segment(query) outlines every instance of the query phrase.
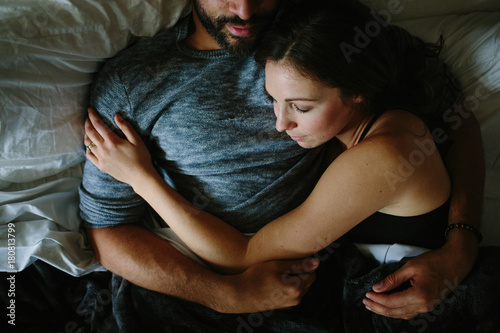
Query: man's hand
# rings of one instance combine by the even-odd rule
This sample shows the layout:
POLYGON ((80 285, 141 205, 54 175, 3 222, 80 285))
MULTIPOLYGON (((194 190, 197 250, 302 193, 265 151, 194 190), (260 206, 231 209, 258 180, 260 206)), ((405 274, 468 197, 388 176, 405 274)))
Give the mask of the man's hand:
POLYGON ((402 267, 372 287, 373 291, 368 292, 363 302, 370 311, 388 317, 403 319, 409 319, 421 313, 430 312, 454 289, 461 283, 470 270, 475 260, 476 251, 469 249, 458 250, 452 243, 458 242, 459 237, 475 237, 463 232, 457 235, 440 249, 425 253, 410 260, 402 267), (411 285, 408 289, 390 294, 383 294, 398 287, 408 281, 411 285))
POLYGON ((255 265, 249 268, 241 274, 225 276, 232 291, 227 297, 226 302, 219 304, 213 304, 211 307, 219 312, 228 313, 247 313, 265 311, 276 309, 287 308, 298 305, 315 280, 315 275, 314 271, 319 265, 319 259, 302 259, 304 260, 282 261, 271 261, 255 265))

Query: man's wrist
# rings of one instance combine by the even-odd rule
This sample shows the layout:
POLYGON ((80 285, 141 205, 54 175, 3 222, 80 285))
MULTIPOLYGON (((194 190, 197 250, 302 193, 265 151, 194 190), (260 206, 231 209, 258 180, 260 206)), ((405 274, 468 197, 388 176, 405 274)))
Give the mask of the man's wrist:
POLYGON ((470 232, 476 236, 477 242, 478 244, 482 241, 483 237, 481 232, 480 231, 480 230, 475 227, 468 224, 462 223, 454 223, 456 224, 451 224, 446 228, 445 233, 445 238, 448 239, 450 232, 453 232, 454 230, 459 231, 463 231, 470 232))
POLYGON ((218 287, 214 294, 205 306, 209 307, 215 311, 222 313, 237 313, 237 297, 238 293, 237 290, 238 288, 236 283, 237 277, 236 275, 218 275, 218 287))
POLYGON ((471 232, 461 229, 455 228, 449 232, 448 237, 444 246, 442 247, 445 249, 455 258, 453 265, 457 267, 463 267, 464 272, 468 273, 472 268, 475 262, 477 256, 478 250, 478 240, 476 236, 471 232))

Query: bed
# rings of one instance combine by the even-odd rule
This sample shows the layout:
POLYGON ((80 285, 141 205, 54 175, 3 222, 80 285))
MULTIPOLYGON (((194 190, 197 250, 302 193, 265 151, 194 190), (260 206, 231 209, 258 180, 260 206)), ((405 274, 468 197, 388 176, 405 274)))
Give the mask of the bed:
MULTIPOLYGON (((94 75, 106 60, 124 48, 135 38, 154 35, 159 29, 170 26, 190 11, 188 0, 134 0, 118 1, 96 0, 5 0, 0 3, 0 265, 0 271, 9 272, 22 271, 37 261, 42 261, 72 276, 78 277, 104 269, 96 260, 81 227, 78 205, 78 186, 81 180, 85 153, 83 145, 83 125, 86 114, 88 92, 94 75)), ((399 25, 427 41, 436 42, 441 34, 446 42, 441 56, 451 67, 463 86, 466 101, 471 107, 481 126, 486 158, 486 182, 482 223, 483 245, 500 245, 500 3, 496 0, 448 0, 437 3, 430 0, 364 0, 365 3, 389 19, 391 23, 399 25)), ((386 246, 379 252, 387 256, 390 246, 386 246)))

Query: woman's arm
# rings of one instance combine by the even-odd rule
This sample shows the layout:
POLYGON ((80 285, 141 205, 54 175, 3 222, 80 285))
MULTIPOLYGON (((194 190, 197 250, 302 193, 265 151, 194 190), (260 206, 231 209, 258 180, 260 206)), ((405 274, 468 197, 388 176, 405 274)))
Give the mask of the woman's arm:
MULTIPOLYGON (((231 272, 238 272, 256 263, 274 259, 295 259, 311 255, 333 242, 365 218, 384 207, 397 206, 401 200, 413 199, 416 194, 404 189, 414 187, 418 178, 419 187, 422 182, 419 176, 434 172, 435 163, 430 157, 407 179, 396 184, 387 181, 385 174, 389 172, 397 173, 401 163, 398 157, 406 151, 411 152, 413 139, 407 141, 399 140, 395 143, 387 144, 387 138, 365 140, 362 144, 350 149, 337 158, 324 173, 308 199, 299 207, 268 224, 249 239, 226 223, 211 215, 197 209, 167 185, 153 168, 147 149, 129 124, 118 118, 115 121, 128 139, 124 141, 110 132, 94 113, 90 113, 90 118, 94 124, 95 132, 88 126, 87 135, 96 145, 89 157, 92 163, 119 180, 129 183, 139 195, 143 197, 187 244, 199 256, 219 269, 231 272)), ((435 204, 431 194, 426 194, 425 199, 420 200, 419 205, 427 204, 423 200, 435 204)), ((429 186, 436 193, 435 188, 440 185, 434 179, 429 186)))
POLYGON ((220 219, 197 208, 171 188, 155 170, 146 174, 132 185, 135 191, 148 202, 153 209, 164 219, 175 232, 190 248, 194 252, 217 270, 226 273, 238 273, 263 260, 253 260, 247 256, 248 237, 220 219))
POLYGON ((115 123, 125 136, 124 140, 110 130, 93 109, 89 109, 89 115, 85 125, 85 145, 93 144, 91 151, 87 153, 87 158, 102 171, 108 173, 116 179, 131 185, 135 192, 145 199, 149 204, 169 225, 188 246, 203 259, 220 271, 230 273, 238 273, 253 265, 245 257, 248 238, 221 220, 195 207, 170 187, 158 173, 152 163, 148 149, 130 124, 118 115, 115 116, 115 123))
MULTIPOLYGON (((89 110, 89 117, 86 122, 86 146, 91 142, 95 145, 87 155, 88 159, 102 171, 109 174, 118 180, 129 184, 168 224, 185 243, 198 255, 208 263, 220 271, 230 273, 237 273, 254 264, 276 258, 284 259, 295 258, 302 258, 321 249, 320 245, 308 246, 307 242, 295 243, 303 239, 302 232, 298 235, 292 233, 284 234, 279 230, 284 222, 277 221, 277 230, 274 238, 269 236, 265 233, 250 239, 223 221, 197 208, 172 189, 157 172, 153 166, 150 155, 145 145, 130 124, 117 115, 115 119, 116 124, 125 136, 124 140, 112 132, 100 119, 94 111, 89 110)), ((290 222, 285 226, 308 230, 310 226, 304 226, 303 222, 311 217, 300 216, 305 210, 299 208, 292 214, 285 215, 281 220, 290 222)), ((315 219, 317 225, 325 222, 321 220, 315 219)), ((311 232, 307 240, 314 234, 311 232)))

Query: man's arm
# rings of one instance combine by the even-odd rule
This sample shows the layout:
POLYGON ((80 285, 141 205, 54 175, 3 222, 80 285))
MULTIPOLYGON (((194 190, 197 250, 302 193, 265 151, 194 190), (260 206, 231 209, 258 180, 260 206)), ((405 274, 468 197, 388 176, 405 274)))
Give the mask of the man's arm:
POLYGON ((291 261, 272 261, 254 266, 239 275, 221 275, 207 269, 181 254, 166 241, 146 229, 133 225, 124 225, 107 228, 88 229, 89 239, 101 264, 111 271, 138 285, 148 289, 198 303, 223 313, 247 313, 294 306, 298 304, 316 278, 313 271, 319 264, 318 259, 291 261), (299 277, 283 275, 284 272, 298 272, 310 273, 299 277))
MULTIPOLYGON (((485 159, 480 127, 472 112, 463 105, 460 113, 462 121, 450 135, 450 139, 455 143, 451 146, 445 161, 452 183, 452 194, 450 202, 449 224, 463 223, 479 229, 482 215, 485 175, 485 159)), ((455 228, 449 232, 446 246, 451 249, 451 254, 455 254, 457 271, 461 267, 462 271, 457 273, 461 281, 468 274, 474 265, 478 249, 478 238, 468 230, 455 228)))
MULTIPOLYGON (((432 311, 446 295, 452 291, 453 287, 457 287, 473 267, 477 255, 478 245, 478 238, 468 230, 455 228, 451 230, 444 246, 437 250, 428 252, 409 261, 399 270, 373 286, 373 292, 369 292, 364 302, 367 308, 376 313, 390 317, 408 319, 420 313, 432 311), (391 290, 410 280, 412 287, 404 291, 388 295, 382 294, 391 290)), ((452 183, 452 192, 450 202, 449 224, 464 223, 479 229, 483 199, 485 172, 484 153, 479 125, 473 114, 463 106, 460 111, 461 123, 457 122, 450 132, 450 138, 453 142, 445 160, 452 183)))

